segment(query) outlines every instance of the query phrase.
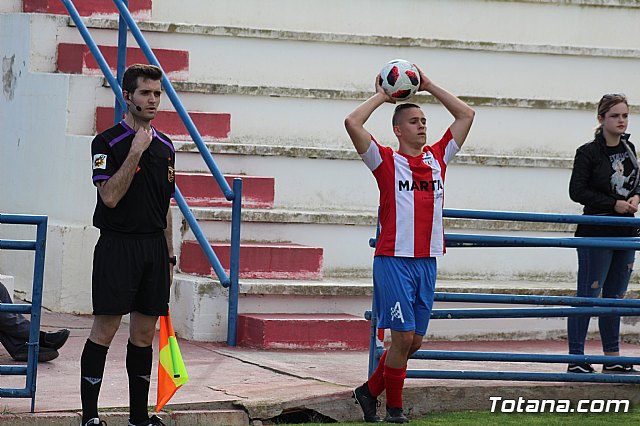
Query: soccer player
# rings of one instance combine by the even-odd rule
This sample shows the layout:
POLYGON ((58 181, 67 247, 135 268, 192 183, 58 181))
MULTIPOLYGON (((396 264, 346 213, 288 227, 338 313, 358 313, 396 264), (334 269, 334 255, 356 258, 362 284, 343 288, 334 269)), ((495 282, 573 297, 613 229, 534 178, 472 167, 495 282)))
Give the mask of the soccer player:
POLYGON ((345 126, 355 148, 376 179, 380 193, 380 217, 381 231, 377 242, 373 266, 374 291, 379 322, 377 327, 391 329, 391 346, 382 356, 378 367, 368 381, 354 390, 353 396, 362 409, 365 422, 382 422, 376 412, 377 398, 385 389, 387 398, 385 422, 404 423, 409 422, 403 412, 402 393, 408 358, 420 348, 429 320, 434 298, 436 274, 436 258, 445 253, 443 222, 444 181, 447 165, 465 142, 476 112, 455 96, 438 86, 419 71, 421 79, 418 91, 428 91, 454 116, 454 121, 441 138, 433 145, 426 145, 427 120, 420 107, 409 102, 396 106, 392 121, 393 131, 399 142, 399 149, 395 151, 389 147, 380 145, 364 127, 372 112, 386 102, 395 102, 380 86, 380 75, 376 79, 376 93, 356 108, 345 120, 345 126))
POLYGON ((122 85, 124 99, 128 101, 129 111, 120 123, 97 135, 92 142, 93 183, 97 188, 97 201, 93 219, 93 225, 100 229, 100 237, 94 250, 92 288, 94 323, 81 357, 81 395, 83 414, 82 425, 99 425, 105 423, 98 418, 97 404, 108 349, 120 324, 122 315, 130 313, 129 341, 127 346, 126 365, 129 381, 130 414, 129 426, 164 425, 156 415, 149 418, 147 408, 153 354, 152 345, 158 316, 167 316, 172 269, 176 262, 173 249, 169 202, 175 190, 174 176, 175 152, 171 139, 150 125, 157 113, 161 94, 162 71, 156 66, 136 64, 125 70, 122 85))

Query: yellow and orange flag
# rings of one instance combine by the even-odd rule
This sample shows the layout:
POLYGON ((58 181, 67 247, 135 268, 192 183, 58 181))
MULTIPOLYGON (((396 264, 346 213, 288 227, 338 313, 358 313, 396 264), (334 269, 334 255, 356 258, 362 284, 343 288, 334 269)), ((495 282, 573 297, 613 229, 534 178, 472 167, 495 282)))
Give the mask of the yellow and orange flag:
POLYGON ((156 412, 159 412, 163 406, 167 403, 181 386, 188 382, 188 375, 182 358, 173 327, 171 322, 170 313, 166 316, 160 317, 159 342, 158 384, 156 412))

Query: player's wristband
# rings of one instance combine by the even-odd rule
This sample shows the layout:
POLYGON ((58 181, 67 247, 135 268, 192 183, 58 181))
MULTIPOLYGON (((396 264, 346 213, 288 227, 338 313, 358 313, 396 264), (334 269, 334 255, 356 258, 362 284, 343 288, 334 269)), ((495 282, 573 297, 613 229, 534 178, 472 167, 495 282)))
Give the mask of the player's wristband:
POLYGON ((171 256, 173 257, 169 257, 169 263, 175 265, 177 264, 177 257, 175 256, 171 256))

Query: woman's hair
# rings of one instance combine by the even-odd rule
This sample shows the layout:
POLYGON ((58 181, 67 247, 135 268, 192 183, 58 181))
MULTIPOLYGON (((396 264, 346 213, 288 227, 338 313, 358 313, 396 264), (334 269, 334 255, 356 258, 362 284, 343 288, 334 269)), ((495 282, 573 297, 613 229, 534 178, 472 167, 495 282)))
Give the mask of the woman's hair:
MULTIPOLYGON (((604 94, 598 104, 597 111, 597 117, 604 117, 605 115, 611 108, 620 103, 624 103, 628 108, 628 102, 626 96, 620 93, 616 94, 604 94)), ((602 132, 602 126, 600 123, 595 129, 595 134, 597 135, 602 132)))

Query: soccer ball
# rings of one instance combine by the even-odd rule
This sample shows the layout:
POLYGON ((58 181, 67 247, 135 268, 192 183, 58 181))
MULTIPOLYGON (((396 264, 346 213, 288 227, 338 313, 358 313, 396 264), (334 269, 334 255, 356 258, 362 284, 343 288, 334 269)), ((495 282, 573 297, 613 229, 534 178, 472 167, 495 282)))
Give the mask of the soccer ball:
POLYGON ((380 73, 380 85, 388 95, 395 99, 400 101, 408 99, 418 90, 420 83, 420 77, 417 68, 411 63, 405 60, 399 59, 391 61, 384 66, 380 73))

